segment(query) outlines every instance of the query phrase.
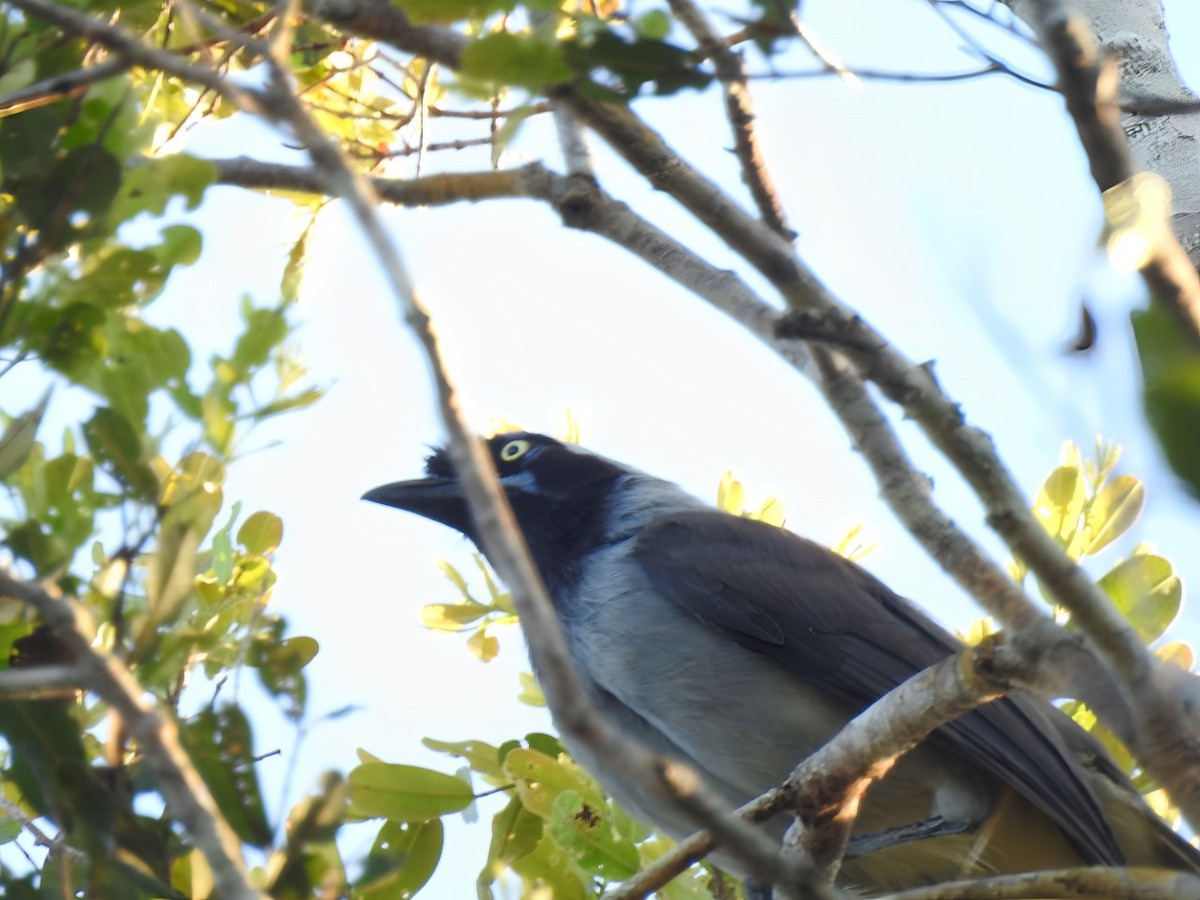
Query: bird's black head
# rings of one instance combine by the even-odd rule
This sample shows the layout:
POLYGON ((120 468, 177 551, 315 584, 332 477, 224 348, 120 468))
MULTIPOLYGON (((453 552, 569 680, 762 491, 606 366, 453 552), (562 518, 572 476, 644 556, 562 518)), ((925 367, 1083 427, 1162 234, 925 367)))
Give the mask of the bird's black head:
MULTIPOLYGON (((536 433, 515 432, 496 435, 487 441, 499 478, 543 578, 551 588, 571 576, 574 567, 603 537, 608 518, 608 501, 616 481, 631 471, 609 460, 536 433)), ((413 512, 457 529, 478 545, 478 534, 467 507, 465 496, 448 452, 439 447, 425 460, 426 478, 383 485, 365 493, 363 499, 413 512)))

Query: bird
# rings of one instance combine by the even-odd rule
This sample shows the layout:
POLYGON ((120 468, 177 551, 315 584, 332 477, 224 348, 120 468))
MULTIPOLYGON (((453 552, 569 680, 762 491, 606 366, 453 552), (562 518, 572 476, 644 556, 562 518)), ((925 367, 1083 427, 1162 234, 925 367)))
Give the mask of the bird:
MULTIPOLYGON (((690 765, 729 803, 739 806, 782 782, 797 764, 836 734, 852 717, 907 678, 963 649, 964 643, 855 562, 781 527, 716 510, 671 482, 587 450, 533 432, 507 432, 487 439, 498 477, 554 606, 580 679, 599 713, 654 752, 690 765)), ((860 807, 838 884, 862 892, 890 891, 962 878, 1082 866, 1154 866, 1200 873, 1200 854, 1153 812, 1101 744, 1048 701, 1017 691, 941 726, 869 789, 860 807)), ((422 516, 448 526, 483 548, 448 451, 435 448, 425 462, 425 477, 377 486, 362 498, 422 516)), ((696 830, 684 812, 638 788, 624 772, 567 739, 567 749, 622 805, 672 836, 682 837, 696 830)))

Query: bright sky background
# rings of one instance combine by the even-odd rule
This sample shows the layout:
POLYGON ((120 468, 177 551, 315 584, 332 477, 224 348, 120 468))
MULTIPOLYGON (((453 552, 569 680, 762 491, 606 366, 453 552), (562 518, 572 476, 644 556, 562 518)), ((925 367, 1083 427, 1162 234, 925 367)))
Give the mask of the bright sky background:
MULTIPOLYGON (((868 83, 856 91, 833 79, 762 82, 754 86, 766 153, 807 263, 913 360, 935 359, 942 383, 975 424, 991 431, 1004 458, 1031 495, 1070 438, 1089 452, 1097 433, 1125 446, 1123 470, 1147 478, 1149 509, 1121 551, 1144 539, 1159 545, 1192 584, 1199 584, 1197 507, 1173 485, 1142 425, 1128 311, 1142 301, 1138 282, 1113 276, 1095 253, 1100 204, 1073 131, 1057 96, 996 77, 939 87, 868 83), (1065 356, 1085 296, 1100 323, 1099 348, 1087 357, 1065 356)), ((584 444, 713 498, 721 471, 734 466, 752 501, 774 494, 786 503, 789 528, 830 544, 859 522, 879 545, 867 567, 952 627, 965 627, 979 614, 878 502, 876 485, 811 386, 724 318, 621 250, 591 235, 563 230, 550 210, 530 200, 389 213, 388 223, 433 314, 474 424, 501 415, 535 430, 556 431, 570 406, 582 421, 584 444)), ((545 714, 517 704, 517 672, 529 668, 518 633, 503 634, 500 658, 484 667, 467 654, 463 638, 424 630, 419 606, 456 599, 434 561, 469 562, 469 546, 443 527, 357 500, 373 485, 419 474, 426 446, 442 439, 425 366, 351 221, 334 207, 321 217, 299 309, 301 353, 329 395, 314 408, 263 430, 254 443, 283 442, 250 455, 230 470, 225 497, 284 517, 274 604, 298 633, 318 637, 322 651, 308 670, 312 717, 353 702, 362 712, 312 731, 301 752, 289 804, 327 767, 350 768, 358 745, 385 759, 455 770, 456 761, 423 750, 419 738, 504 740, 547 725, 545 714)), ((156 322, 206 323, 193 358, 228 346, 240 294, 274 303, 282 261, 303 222, 288 202, 216 188, 195 220, 205 231, 204 255, 147 314, 156 322)), ((970 69, 955 37, 916 0, 805 0, 803 17, 829 50, 852 66, 912 71, 970 69)), ((636 105, 687 159, 743 197, 718 97, 713 91, 636 105)), ((593 142, 602 185, 718 263, 745 272, 734 256, 593 142)), ((1001 559, 1006 558, 970 493, 909 424, 897 421, 911 455, 935 479, 937 500, 1001 559)), ((469 896, 486 847, 492 805, 484 805, 481 825, 449 834, 444 864, 428 896, 469 896)), ((196 131, 191 152, 295 159, 266 130, 225 125, 196 131)), ((1194 86, 1200 83, 1200 33, 1200 10, 1186 0, 1168 2, 1176 56, 1194 86)), ((264 713, 256 723, 257 751, 284 750, 260 766, 272 799, 278 796, 294 737, 264 713)), ((504 162, 558 157, 547 120, 530 122, 504 162)), ((484 168, 487 156, 432 157, 426 167, 484 168)), ((1187 609, 1173 636, 1195 635, 1200 619, 1187 609)))

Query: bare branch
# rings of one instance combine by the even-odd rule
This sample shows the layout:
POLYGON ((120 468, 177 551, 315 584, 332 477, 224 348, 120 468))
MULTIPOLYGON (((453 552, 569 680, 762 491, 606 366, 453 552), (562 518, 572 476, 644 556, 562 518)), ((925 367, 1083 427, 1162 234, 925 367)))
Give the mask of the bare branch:
POLYGON ((74 655, 73 667, 78 675, 78 683, 101 698, 120 714, 130 734, 137 740, 171 816, 183 825, 212 868, 217 895, 235 900, 257 900, 263 896, 248 885, 239 839, 222 817, 208 789, 180 745, 174 720, 147 704, 143 689, 120 661, 92 646, 93 629, 80 608, 48 587, 22 582, 0 569, 0 596, 12 597, 32 606, 74 655))
POLYGON ((724 87, 726 116, 732 130, 743 181, 747 186, 763 221, 776 232, 790 240, 794 233, 786 221, 782 205, 767 168, 755 125, 755 113, 748 86, 748 79, 742 59, 738 53, 724 45, 702 11, 690 0, 669 0, 670 8, 696 39, 700 51, 714 63, 718 79, 724 87))

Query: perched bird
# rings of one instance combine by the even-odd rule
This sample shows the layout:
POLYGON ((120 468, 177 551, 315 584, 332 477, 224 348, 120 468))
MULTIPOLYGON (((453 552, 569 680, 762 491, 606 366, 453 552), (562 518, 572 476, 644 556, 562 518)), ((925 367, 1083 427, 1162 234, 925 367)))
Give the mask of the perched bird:
MULTIPOLYGON (((963 648, 961 642, 866 571, 829 550, 783 529, 714 510, 667 481, 537 433, 496 435, 489 443, 499 477, 553 601, 581 678, 600 712, 655 751, 690 763, 732 804, 741 804, 782 782, 796 764, 835 734, 852 716, 905 679, 963 648)), ((889 890, 963 877, 1085 865, 1154 865, 1200 872, 1200 855, 1154 815, 1098 742, 1049 704, 1016 691, 939 728, 868 791, 857 818, 851 848, 882 848, 845 859, 839 881, 860 890, 889 890)), ((425 516, 479 540, 448 453, 438 449, 426 462, 426 478, 380 486, 363 498, 425 516)), ((695 830, 681 812, 641 793, 622 774, 592 757, 585 746, 567 746, 618 800, 673 836, 695 830)))

